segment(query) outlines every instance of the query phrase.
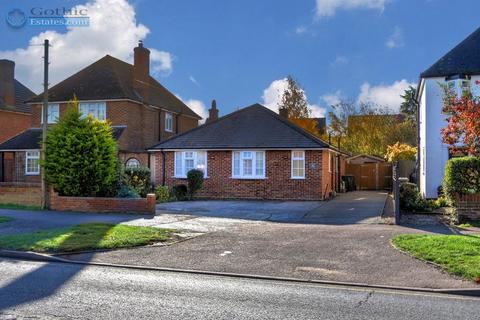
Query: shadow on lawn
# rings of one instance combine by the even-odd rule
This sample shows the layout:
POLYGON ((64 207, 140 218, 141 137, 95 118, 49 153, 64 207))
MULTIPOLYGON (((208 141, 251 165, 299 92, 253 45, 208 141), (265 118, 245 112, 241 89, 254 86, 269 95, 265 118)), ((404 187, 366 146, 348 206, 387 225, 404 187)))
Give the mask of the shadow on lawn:
MULTIPOLYGON (((64 264, 51 262, 14 280, 0 289, 0 315, 2 310, 22 304, 36 301, 45 298, 54 294, 58 289, 69 281, 85 267, 85 265, 69 264, 64 264)), ((78 244, 79 239, 82 235, 74 232, 62 242, 62 246, 66 247, 70 247, 75 244, 78 244)), ((102 239, 115 225, 107 225, 107 227, 96 234, 96 238, 91 241, 92 244, 99 243, 102 239)), ((95 253, 89 253, 84 255, 85 262, 91 261, 95 253)), ((138 218, 133 215, 132 218, 138 218)))

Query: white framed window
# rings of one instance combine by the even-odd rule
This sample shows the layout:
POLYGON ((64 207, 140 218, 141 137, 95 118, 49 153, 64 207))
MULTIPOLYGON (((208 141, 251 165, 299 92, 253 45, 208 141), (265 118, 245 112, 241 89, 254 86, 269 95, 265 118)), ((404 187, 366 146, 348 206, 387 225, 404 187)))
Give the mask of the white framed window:
POLYGON ((86 118, 89 114, 93 117, 98 120, 106 120, 106 102, 80 102, 79 105, 79 110, 82 115, 82 118, 86 118))
POLYGON ((193 150, 191 151, 181 151, 175 152, 174 172, 174 176, 180 178, 186 178, 187 174, 190 170, 195 169, 203 171, 205 178, 207 175, 207 151, 201 151, 193 150))
POLYGON ((26 151, 25 166, 25 174, 28 175, 39 175, 40 173, 40 161, 39 163, 40 157, 40 152, 37 150, 33 151, 26 151))
POLYGON ((166 112, 165 115, 165 131, 169 132, 173 132, 173 114, 169 112, 166 112))
MULTIPOLYGON (((57 123, 59 116, 59 104, 50 104, 48 105, 47 118, 47 124, 52 124, 57 123)), ((42 105, 41 123, 43 123, 43 107, 42 105)))
POLYGON ((265 151, 233 151, 232 154, 232 177, 242 179, 261 179, 265 178, 265 151))
POLYGON ((292 151, 291 168, 291 178, 294 179, 305 179, 305 152, 303 151, 292 151))
POLYGON ((134 158, 129 158, 131 159, 128 159, 125 165, 126 168, 136 168, 140 167, 140 161, 138 159, 134 158))

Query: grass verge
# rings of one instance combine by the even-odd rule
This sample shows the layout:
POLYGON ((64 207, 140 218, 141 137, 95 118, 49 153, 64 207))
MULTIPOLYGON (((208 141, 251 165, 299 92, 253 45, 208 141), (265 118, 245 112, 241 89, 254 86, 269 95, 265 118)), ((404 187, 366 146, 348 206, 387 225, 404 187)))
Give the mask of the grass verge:
POLYGON ((153 243, 166 241, 172 238, 172 234, 174 230, 149 227, 143 227, 123 225, 117 225, 101 223, 90 223, 88 224, 82 224, 67 228, 54 229, 37 232, 0 237, 0 248, 14 250, 44 252, 71 252, 89 250, 124 248, 147 245, 153 243))
POLYGON ((13 218, 4 216, 0 216, 0 223, 3 223, 8 222, 13 220, 13 218))
POLYGON ((444 268, 447 272, 464 278, 469 280, 480 281, 480 236, 466 235, 399 235, 392 238, 392 243, 398 248, 407 252, 420 259, 432 262, 444 268))
POLYGON ((13 204, 0 204, 0 209, 4 209, 23 210, 33 210, 37 211, 38 210, 42 210, 40 206, 27 205, 13 204))

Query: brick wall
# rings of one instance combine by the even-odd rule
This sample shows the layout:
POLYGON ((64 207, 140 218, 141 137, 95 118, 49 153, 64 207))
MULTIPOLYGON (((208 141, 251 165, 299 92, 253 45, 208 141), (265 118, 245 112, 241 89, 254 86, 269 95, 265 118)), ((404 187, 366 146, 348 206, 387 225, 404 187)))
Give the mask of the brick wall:
MULTIPOLYGON (((161 140, 165 140, 176 133, 182 133, 195 127, 198 126, 198 120, 193 118, 174 114, 173 125, 173 133, 166 132, 164 127, 165 123, 165 111, 150 107, 147 107, 139 103, 126 100, 124 101, 107 101, 107 119, 111 122, 113 126, 128 126, 123 132, 118 142, 118 146, 119 150, 126 151, 138 152, 150 147, 161 140)), ((41 127, 41 104, 36 104, 32 106, 32 127, 41 127)), ((59 108, 61 117, 68 107, 68 104, 62 103, 59 108)))
POLYGON ((13 180, 14 182, 31 183, 40 183, 41 181, 41 176, 40 174, 36 175, 26 175, 26 169, 25 165, 26 159, 26 152, 24 151, 18 151, 14 153, 14 167, 13 180))
POLYGON ((39 185, 33 184, 20 184, 0 183, 0 204, 17 204, 24 205, 41 206, 41 189, 39 185))
POLYGON ((459 221, 472 220, 480 220, 480 194, 473 194, 471 195, 458 195, 456 201, 456 208, 458 215, 459 221))
POLYGON ((58 193, 50 191, 50 209, 60 211, 90 212, 91 213, 127 213, 150 214, 155 214, 156 199, 154 194, 148 194, 147 198, 135 199, 113 198, 89 197, 75 197, 59 196, 58 193))
POLYGON ((0 110, 0 143, 1 143, 22 132, 30 127, 32 115, 28 114, 0 110))
MULTIPOLYGON (((306 151, 306 179, 291 179, 291 151, 266 151, 266 179, 232 179, 232 151, 208 151, 208 176, 205 180, 203 188, 198 192, 198 197, 209 198, 273 199, 308 200, 322 200, 322 172, 324 167, 322 163, 324 159, 322 151, 306 151)), ((166 152, 166 185, 171 186, 179 184, 186 184, 186 180, 174 178, 174 152, 166 152)), ((158 185, 162 185, 162 171, 163 167, 162 154, 159 152, 154 154, 154 182, 158 185)))

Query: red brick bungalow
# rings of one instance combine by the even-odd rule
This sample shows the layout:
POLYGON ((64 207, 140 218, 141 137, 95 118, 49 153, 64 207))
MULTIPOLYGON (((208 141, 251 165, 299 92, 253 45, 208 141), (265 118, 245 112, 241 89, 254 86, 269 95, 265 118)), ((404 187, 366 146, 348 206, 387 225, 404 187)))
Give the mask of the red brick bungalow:
MULTIPOLYGON (((141 42, 134 50, 134 61, 133 65, 107 55, 64 80, 49 89, 48 124, 53 126, 63 115, 74 95, 79 101, 79 109, 85 116, 89 114, 100 120, 107 120, 112 124, 114 137, 118 143, 118 155, 121 163, 127 166, 150 166, 147 148, 153 144, 198 126, 199 116, 179 99, 150 75, 150 52, 141 42)), ((19 134, 0 144, 0 153, 6 160, 3 164, 4 175, 0 182, 17 183, 39 183, 41 169, 39 164, 42 122, 41 117, 43 96, 39 95, 27 101, 32 113, 29 128, 19 134)))
POLYGON ((232 113, 162 142, 149 149, 152 154, 152 174, 155 184, 173 186, 186 183, 186 173, 190 170, 196 168, 204 171, 206 177, 203 188, 199 192, 198 197, 224 199, 232 198, 255 199, 323 200, 339 190, 341 175, 344 174, 346 154, 307 132, 293 123, 259 104, 255 104, 232 113))

